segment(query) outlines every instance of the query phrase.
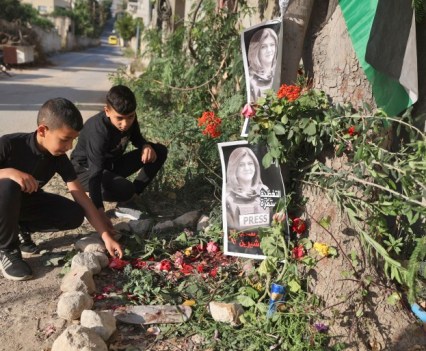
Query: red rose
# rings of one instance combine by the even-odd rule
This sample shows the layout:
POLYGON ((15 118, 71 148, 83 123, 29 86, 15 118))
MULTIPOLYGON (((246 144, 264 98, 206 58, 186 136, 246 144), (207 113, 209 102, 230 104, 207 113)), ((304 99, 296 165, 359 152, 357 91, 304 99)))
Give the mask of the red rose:
POLYGON ((292 222, 292 230, 298 234, 300 235, 301 234, 305 231, 306 227, 306 225, 304 221, 302 219, 298 218, 294 218, 292 222))
POLYGON ((184 263, 183 262, 181 271, 184 275, 188 275, 192 273, 193 269, 194 269, 192 265, 184 263))

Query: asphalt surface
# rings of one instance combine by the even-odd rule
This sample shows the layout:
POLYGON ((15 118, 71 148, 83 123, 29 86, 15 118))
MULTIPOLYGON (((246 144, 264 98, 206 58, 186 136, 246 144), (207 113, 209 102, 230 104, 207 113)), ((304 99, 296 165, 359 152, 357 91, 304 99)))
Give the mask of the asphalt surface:
POLYGON ((120 47, 107 45, 106 36, 102 38, 100 46, 77 52, 62 53, 49 57, 50 65, 38 68, 16 67, 8 71, 12 76, 0 73, 0 135, 18 132, 30 132, 36 129, 37 112, 43 103, 50 98, 63 97, 73 101, 80 110, 85 120, 99 111, 104 106, 105 96, 112 84, 108 76, 129 63, 129 59, 125 58, 122 54, 120 47))

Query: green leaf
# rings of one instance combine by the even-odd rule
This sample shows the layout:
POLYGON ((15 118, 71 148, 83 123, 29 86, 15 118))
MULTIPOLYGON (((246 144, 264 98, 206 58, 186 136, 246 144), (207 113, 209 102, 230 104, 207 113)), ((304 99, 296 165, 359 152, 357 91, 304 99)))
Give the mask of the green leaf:
POLYGON ((245 307, 250 307, 255 305, 256 303, 253 299, 247 296, 242 295, 238 295, 240 296, 237 296, 237 301, 242 305, 245 307))
POLYGON ((284 114, 281 119, 281 123, 284 125, 286 125, 288 122, 288 116, 285 114, 284 114))
POLYGON ((331 218, 330 216, 326 216, 326 217, 321 218, 319 222, 320 225, 326 229, 328 229, 330 226, 331 222, 331 218))
POLYGON ((395 306, 401 299, 401 297, 399 293, 398 292, 394 292, 386 299, 387 303, 393 306, 395 306))
POLYGON ((317 133, 316 128, 316 126, 314 122, 312 122, 304 129, 304 133, 307 135, 312 136, 316 134, 317 133))
POLYGON ((269 152, 265 154, 262 160, 262 164, 265 168, 269 168, 272 163, 273 163, 273 158, 272 156, 269 152))
POLYGON ((286 130, 283 125, 279 124, 275 124, 273 128, 274 131, 276 135, 284 135, 286 132, 286 130))
POLYGON ((301 288, 301 286, 297 281, 293 279, 294 280, 290 280, 287 285, 288 285, 290 291, 294 293, 298 292, 301 288))

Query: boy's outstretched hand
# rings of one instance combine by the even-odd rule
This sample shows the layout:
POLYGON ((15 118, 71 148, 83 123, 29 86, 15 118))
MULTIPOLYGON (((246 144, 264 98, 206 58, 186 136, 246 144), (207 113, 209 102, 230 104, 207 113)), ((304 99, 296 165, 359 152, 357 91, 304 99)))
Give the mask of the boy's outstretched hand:
POLYGON ((148 163, 155 162, 155 161, 157 158, 156 152, 150 144, 145 144, 142 149, 141 161, 144 163, 148 163))
POLYGON ((123 257, 123 252, 121 247, 119 243, 112 239, 110 235, 106 233, 102 233, 102 240, 104 241, 106 248, 108 252, 112 257, 116 257, 121 258, 123 257))

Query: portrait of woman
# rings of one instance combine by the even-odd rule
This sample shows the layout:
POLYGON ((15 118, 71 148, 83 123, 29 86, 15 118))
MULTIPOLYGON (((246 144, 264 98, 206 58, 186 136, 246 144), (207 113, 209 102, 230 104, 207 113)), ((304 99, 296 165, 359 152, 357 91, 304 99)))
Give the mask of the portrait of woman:
POLYGON ((230 154, 227 168, 226 199, 226 211, 227 225, 229 229, 234 229, 238 231, 270 225, 270 208, 266 207, 262 208, 260 201, 260 193, 263 188, 266 192, 269 188, 261 182, 260 167, 257 157, 249 147, 238 147, 230 154))
POLYGON ((271 89, 276 65, 278 48, 278 36, 274 29, 266 27, 256 31, 251 38, 247 56, 249 73, 250 93, 250 102, 254 103, 259 97, 263 96, 266 90, 271 89))

